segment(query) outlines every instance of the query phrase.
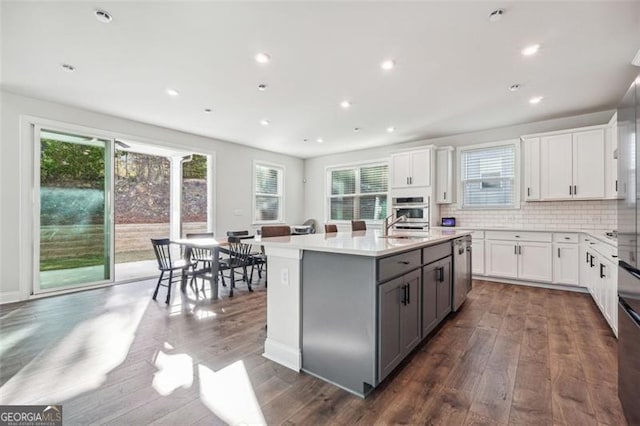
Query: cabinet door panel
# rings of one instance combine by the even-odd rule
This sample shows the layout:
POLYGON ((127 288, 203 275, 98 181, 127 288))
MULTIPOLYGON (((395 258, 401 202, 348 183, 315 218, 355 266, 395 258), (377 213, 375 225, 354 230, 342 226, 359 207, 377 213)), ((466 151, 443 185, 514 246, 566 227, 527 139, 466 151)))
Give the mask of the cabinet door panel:
POLYGON ((605 136, 605 198, 609 198, 614 199, 618 198, 618 162, 615 154, 618 147, 617 132, 617 122, 614 120, 612 124, 606 129, 605 136))
POLYGON ((438 319, 441 320, 451 312, 452 308, 452 282, 451 257, 438 262, 438 265, 441 271, 439 275, 440 280, 438 281, 437 294, 438 303, 437 308, 438 319))
POLYGON ((526 201, 534 201, 540 199, 540 138, 523 139, 524 155, 524 181, 525 185, 524 190, 524 197, 526 201))
POLYGON ((402 276, 379 286, 378 285, 379 298, 379 381, 385 377, 398 365, 402 358, 401 331, 401 302, 403 281, 402 276))
POLYGON ((573 169, 574 199, 593 199, 604 198, 605 192, 605 177, 604 166, 605 150, 604 129, 598 129, 584 132, 578 132, 573 134, 573 169))
POLYGON ((391 168, 390 181, 391 187, 396 188, 409 187, 409 181, 408 179, 411 173, 411 155, 408 153, 404 153, 402 154, 395 154, 391 156, 391 168))
POLYGON ((409 352, 420 342, 421 334, 420 300, 421 270, 416 270, 404 276, 404 286, 406 286, 407 297, 404 305, 401 305, 401 328, 402 350, 403 355, 409 352))
POLYGON ((585 244, 581 244, 579 254, 579 285, 588 289, 591 294, 592 290, 590 283, 590 271, 589 258, 590 254, 585 244))
POLYGON ((484 240, 474 240, 472 243, 472 275, 485 275, 485 259, 484 240))
POLYGON ((552 255, 551 257, 552 246, 550 243, 528 242, 520 242, 518 248, 518 279, 547 282, 552 282, 552 255))
POLYGON ((508 241, 486 240, 485 242, 487 275, 492 276, 510 278, 518 278, 517 271, 517 258, 516 251, 517 243, 512 241, 508 241))
POLYGON ((558 243, 553 245, 553 282, 559 284, 578 285, 580 259, 579 258, 579 246, 576 244, 562 244, 558 243))
POLYGON ((561 199, 572 199, 572 194, 573 177, 571 164, 572 154, 572 134, 562 134, 551 136, 541 137, 540 144, 540 173, 541 191, 540 198, 544 200, 561 199))
POLYGON ((438 266, 438 262, 435 262, 422 268, 423 272, 422 287, 422 338, 426 337, 429 332, 431 332, 438 323, 437 306, 437 280, 438 274, 437 270, 438 266))
POLYGON ((419 186, 430 186, 431 184, 430 180, 431 172, 431 150, 426 150, 424 151, 414 152, 411 156, 411 175, 410 186, 414 187, 419 186))
POLYGON ((452 191, 453 185, 453 177, 452 170, 453 166, 452 153, 450 150, 437 150, 436 155, 436 203, 447 204, 452 202, 453 195, 452 191))

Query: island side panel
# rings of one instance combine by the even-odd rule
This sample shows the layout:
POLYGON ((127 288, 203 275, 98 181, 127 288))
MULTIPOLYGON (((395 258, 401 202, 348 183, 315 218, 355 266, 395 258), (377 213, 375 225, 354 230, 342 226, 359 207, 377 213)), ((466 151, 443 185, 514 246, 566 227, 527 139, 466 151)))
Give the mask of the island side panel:
POLYGON ((305 251, 302 263, 302 334, 303 370, 320 377, 360 396, 365 396, 376 384, 376 293, 377 289, 375 276, 376 261, 375 257, 305 251))
POLYGON ((300 371, 302 364, 300 337, 300 328, 301 320, 300 315, 301 261, 301 250, 294 248, 266 247, 267 263, 267 338, 265 342, 265 349, 263 356, 271 360, 296 371, 300 371))

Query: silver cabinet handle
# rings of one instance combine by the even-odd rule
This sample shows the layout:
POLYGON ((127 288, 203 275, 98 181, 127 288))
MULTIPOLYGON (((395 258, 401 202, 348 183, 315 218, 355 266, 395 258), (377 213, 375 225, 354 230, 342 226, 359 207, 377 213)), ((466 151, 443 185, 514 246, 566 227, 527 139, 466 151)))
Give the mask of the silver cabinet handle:
POLYGON ((443 199, 446 200, 447 198, 447 192, 445 191, 443 195, 443 199))
POLYGON ((571 195, 573 195, 572 191, 572 187, 570 184, 569 189, 570 196, 571 195))
POLYGON ((560 251, 562 250, 559 248, 557 248, 557 257, 560 258, 561 256, 560 251))
POLYGON ((518 253, 517 249, 517 245, 515 245, 514 248, 514 254, 517 255, 518 253))
POLYGON ((575 193, 572 195, 577 195, 577 185, 575 185, 573 186, 574 190, 573 192, 575 193))

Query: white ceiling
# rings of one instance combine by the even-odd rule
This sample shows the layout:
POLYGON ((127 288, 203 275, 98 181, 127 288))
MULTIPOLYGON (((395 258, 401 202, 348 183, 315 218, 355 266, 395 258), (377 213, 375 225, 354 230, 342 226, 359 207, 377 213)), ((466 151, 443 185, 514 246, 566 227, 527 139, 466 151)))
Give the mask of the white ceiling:
POLYGON ((629 63, 640 46, 640 1, 503 2, 393 2, 110 2, 2 1, 2 87, 7 90, 197 134, 306 158, 325 154, 418 139, 442 136, 606 109, 615 106, 638 70, 629 63), (100 7, 114 15, 111 24, 100 24, 92 13, 100 7), (524 58, 520 49, 535 42, 542 46, 537 56, 524 58), (502 20, 493 24, 486 17, 498 6, 507 10, 502 20), (389 57, 397 61, 396 69, 385 73, 378 64, 389 57), (257 52, 268 52, 272 59, 269 64, 259 64, 253 59, 257 52), (532 107, 527 100, 534 95, 545 96, 541 103, 532 107), (173 99, 165 93, 167 87, 177 88, 181 95, 173 99), (61 63, 71 63, 77 70, 72 73, 62 70, 61 63), (516 82, 524 86, 514 94, 506 88, 516 82), (346 98, 354 104, 346 111, 338 104, 346 98), (266 92, 256 90, 259 83, 269 84, 266 92), (269 127, 260 126, 261 118, 272 121, 269 127), (386 133, 387 126, 397 127, 393 134, 386 133), (214 113, 204 114, 203 108, 211 108, 214 113))

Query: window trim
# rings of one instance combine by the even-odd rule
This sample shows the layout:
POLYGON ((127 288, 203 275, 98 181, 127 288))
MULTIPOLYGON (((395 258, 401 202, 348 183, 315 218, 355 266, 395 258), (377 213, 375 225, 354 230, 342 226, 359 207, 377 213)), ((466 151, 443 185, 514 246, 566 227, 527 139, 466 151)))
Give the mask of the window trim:
MULTIPOLYGON (((360 193, 360 169, 364 167, 387 166, 390 172, 390 161, 387 157, 386 159, 375 159, 362 161, 329 166, 325 166, 325 177, 324 200, 325 206, 325 223, 340 224, 349 224, 352 220, 335 220, 331 219, 331 205, 330 201, 332 197, 331 190, 331 172, 336 171, 356 169, 356 194, 343 196, 341 197, 351 197, 356 198, 369 195, 378 195, 385 194, 387 197, 387 209, 386 216, 389 216, 390 206, 389 200, 390 192, 389 184, 386 192, 364 193, 360 193)), ((378 224, 382 222, 380 219, 353 219, 356 220, 363 220, 368 224, 378 224)))
POLYGON ((286 167, 281 164, 258 160, 254 160, 252 170, 252 225, 277 224, 285 224, 286 222, 285 211, 286 213, 285 204, 285 185, 286 167), (261 166, 278 170, 280 175, 279 180, 279 195, 275 196, 280 198, 278 217, 276 220, 258 220, 256 214, 256 196, 258 195, 256 191, 256 167, 261 166))
POLYGON ((457 174, 457 208, 461 210, 519 210, 521 207, 521 166, 520 139, 510 139, 507 140, 470 145, 462 146, 456 148, 457 174), (464 152, 479 149, 488 149, 505 146, 513 146, 514 150, 514 175, 513 182, 514 188, 512 202, 510 206, 464 206, 463 202, 464 198, 464 187, 462 163, 462 157, 464 152))

